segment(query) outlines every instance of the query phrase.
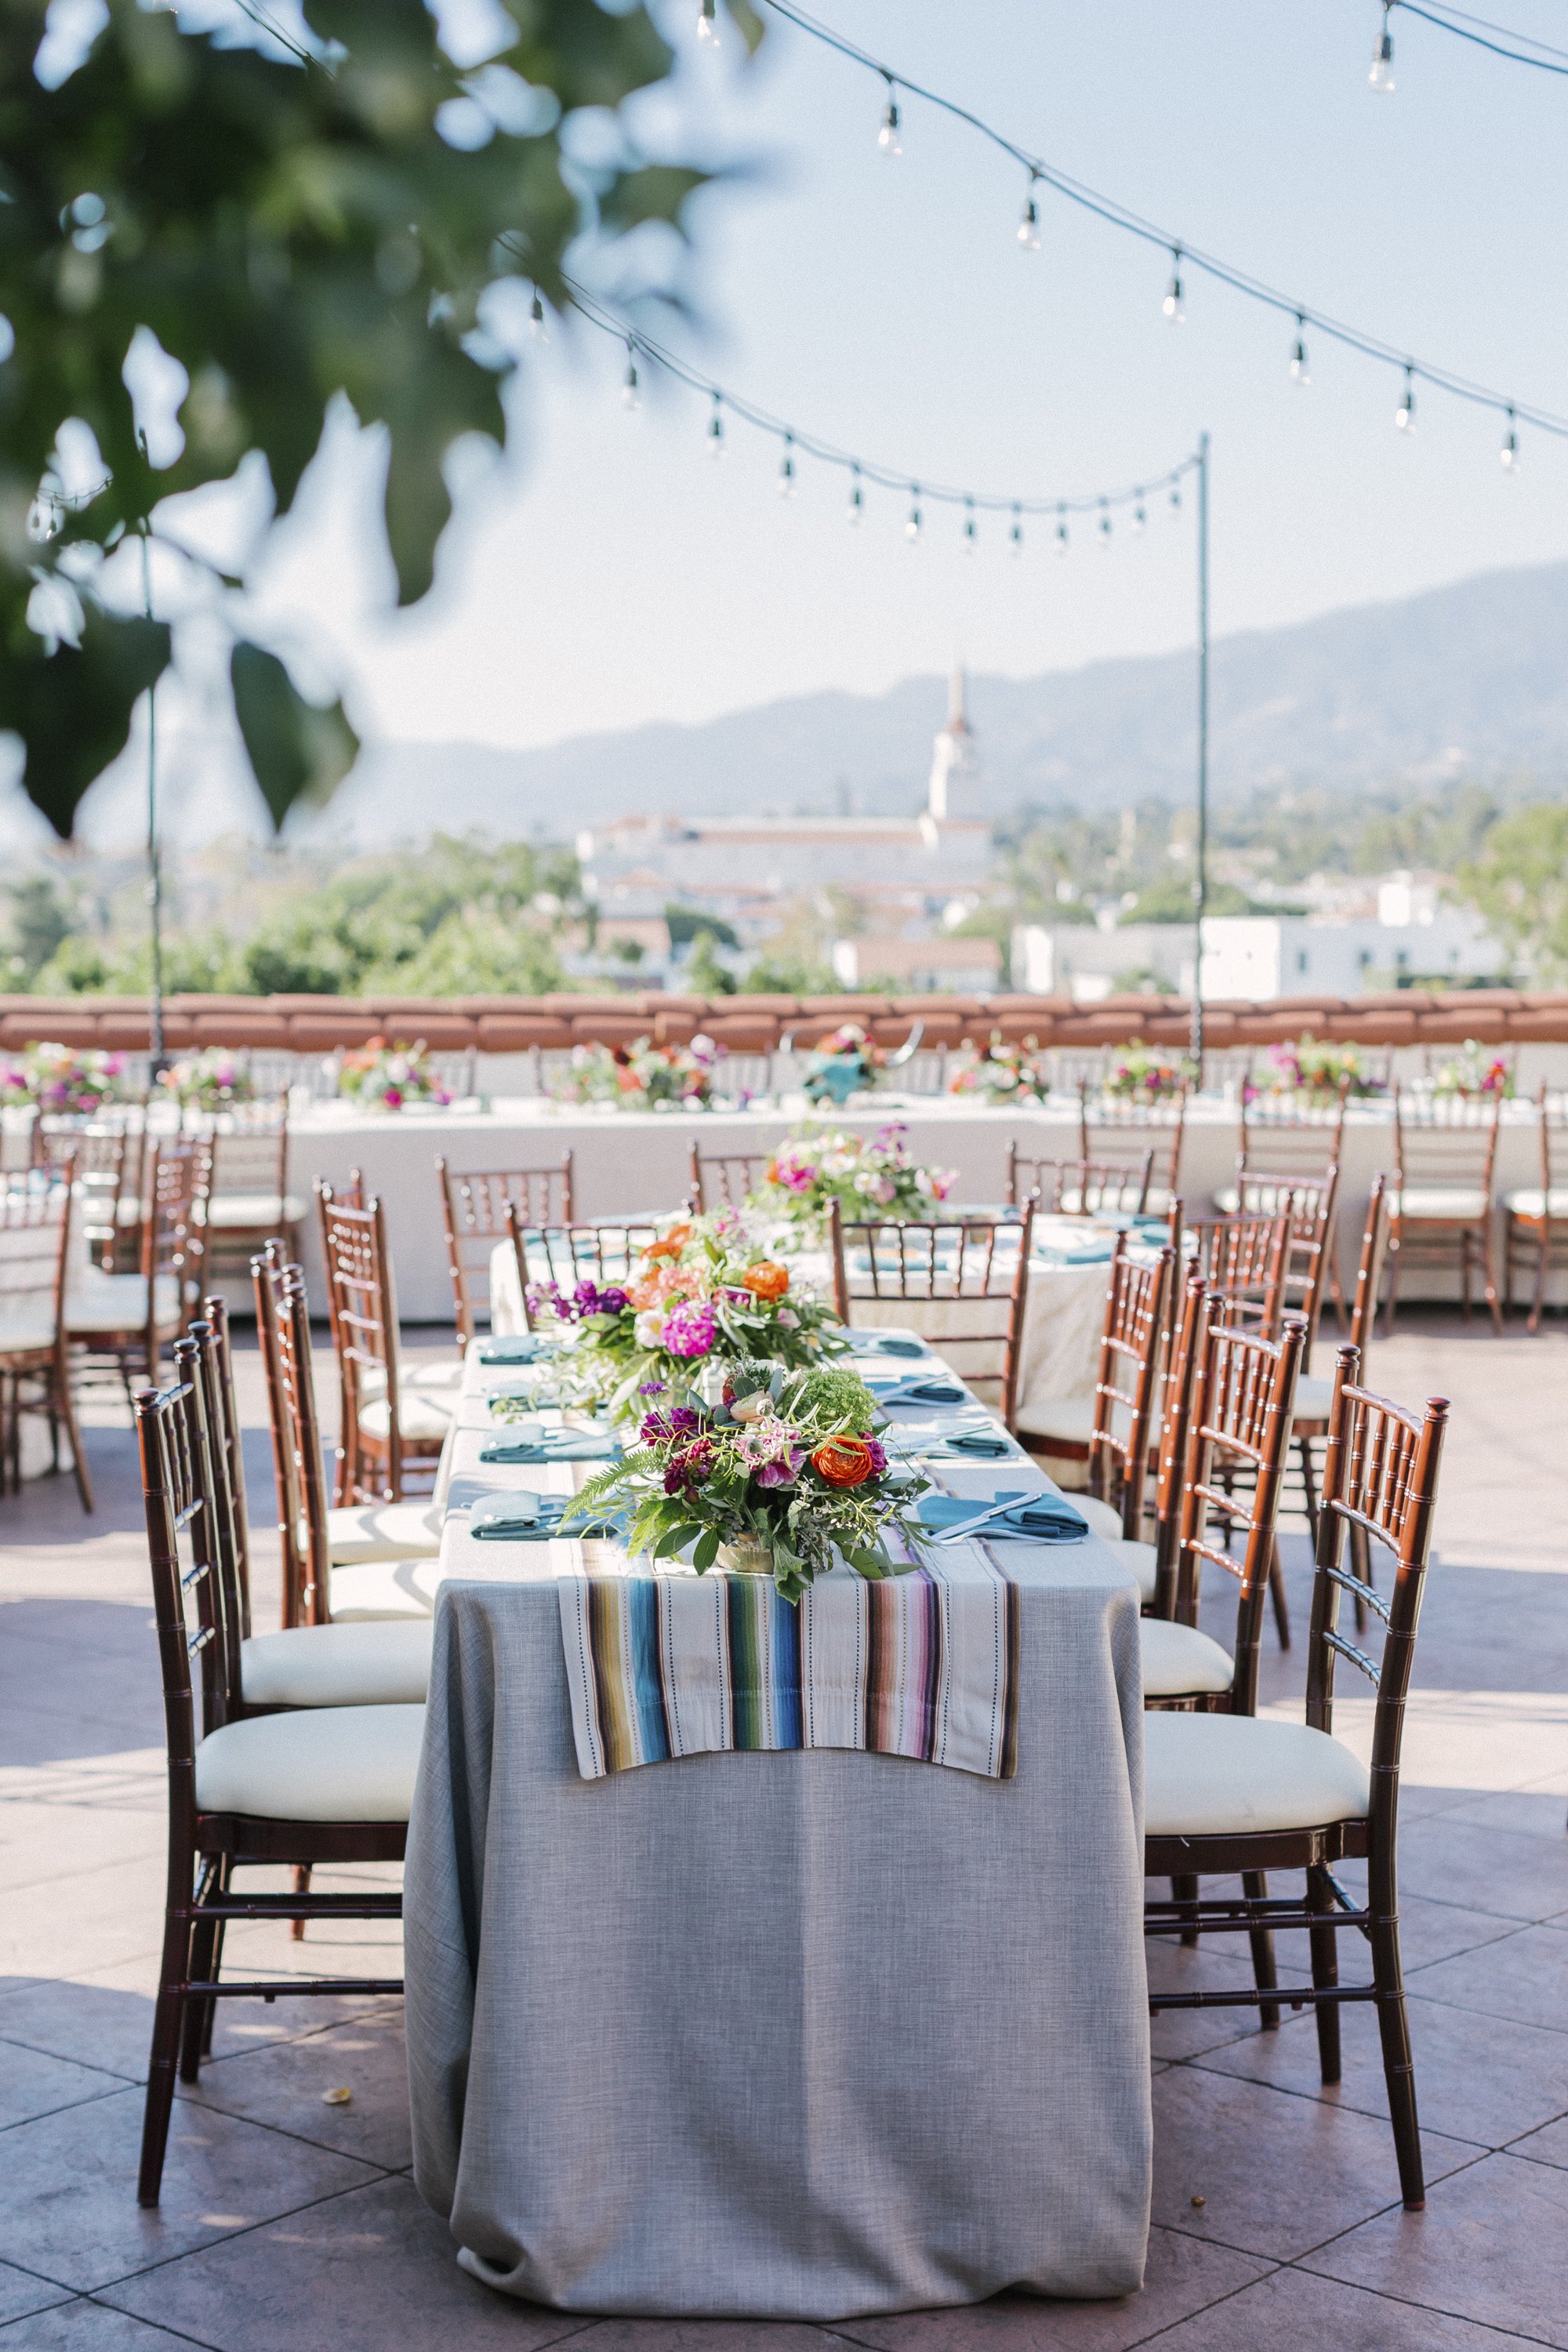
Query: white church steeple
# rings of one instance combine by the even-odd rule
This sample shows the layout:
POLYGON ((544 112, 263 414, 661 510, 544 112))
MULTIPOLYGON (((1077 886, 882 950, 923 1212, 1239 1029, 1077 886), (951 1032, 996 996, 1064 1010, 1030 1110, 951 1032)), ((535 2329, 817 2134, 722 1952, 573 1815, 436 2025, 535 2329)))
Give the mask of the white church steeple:
POLYGON ((951 674, 948 719, 935 736, 928 791, 928 814, 939 822, 965 814, 954 803, 954 783, 973 776, 977 767, 975 741, 965 713, 966 675, 962 659, 955 662, 951 674))

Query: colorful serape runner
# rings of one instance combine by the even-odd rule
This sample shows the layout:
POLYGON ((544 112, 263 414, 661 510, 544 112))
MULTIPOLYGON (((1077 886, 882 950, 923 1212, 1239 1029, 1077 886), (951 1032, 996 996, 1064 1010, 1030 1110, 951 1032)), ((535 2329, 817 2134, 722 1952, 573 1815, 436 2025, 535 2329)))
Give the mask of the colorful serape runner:
POLYGON ((1011 1778, 1016 1769, 1018 1590, 977 1543, 943 1546, 940 1563, 875 1583, 843 1570, 816 1582, 797 1604, 783 1601, 770 1580, 715 1572, 561 1576, 558 1588, 578 1767, 584 1779, 706 1751, 849 1748, 936 1763, 993 1778, 1011 1778))

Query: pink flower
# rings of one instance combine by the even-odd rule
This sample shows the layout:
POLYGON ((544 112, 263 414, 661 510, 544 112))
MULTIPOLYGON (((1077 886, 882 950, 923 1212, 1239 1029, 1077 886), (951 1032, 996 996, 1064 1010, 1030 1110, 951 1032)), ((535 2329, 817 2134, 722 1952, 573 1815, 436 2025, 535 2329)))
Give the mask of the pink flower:
POLYGON ((752 1467, 758 1486, 775 1488, 794 1484, 805 1457, 805 1448, 793 1430, 775 1418, 753 1425, 738 1440, 737 1452, 752 1467))
POLYGON ((674 1306, 666 1318, 662 1345, 672 1354, 687 1359, 691 1359, 710 1352, 718 1334, 712 1307, 705 1303, 684 1300, 674 1306))

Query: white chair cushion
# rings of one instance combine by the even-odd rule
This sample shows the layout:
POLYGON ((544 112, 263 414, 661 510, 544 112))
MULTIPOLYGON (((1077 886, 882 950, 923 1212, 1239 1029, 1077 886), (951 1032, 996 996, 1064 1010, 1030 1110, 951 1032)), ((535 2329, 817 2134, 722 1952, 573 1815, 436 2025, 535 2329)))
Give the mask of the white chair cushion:
POLYGON ((1294 1409, 1294 1422, 1299 1423, 1326 1422, 1331 1406, 1333 1384, 1331 1379, 1310 1376, 1302 1376, 1298 1379, 1294 1409))
POLYGON ((1122 1538, 1121 1514, 1110 1505, 1086 1494, 1075 1495, 1074 1507, 1087 1521, 1092 1533, 1109 1542, 1120 1542, 1122 1538))
POLYGON ((430 1503, 333 1507, 327 1514, 330 1559, 334 1566, 430 1558, 439 1552, 442 1511, 430 1503))
POLYGON ((1341 1741, 1304 1725, 1226 1715, 1194 1715, 1155 1710, 1144 1717, 1145 1829, 1149 1837, 1219 1835, 1312 1827, 1364 1817, 1370 1804, 1370 1777, 1366 1767, 1341 1741))
MULTIPOLYGON (((455 1362, 445 1362, 411 1368, 399 1363, 399 1390, 416 1389, 439 1391, 460 1389, 464 1369, 461 1360, 455 1362)), ((378 1366, 365 1366, 361 1372, 362 1390, 366 1396, 373 1397, 385 1391, 385 1371, 378 1366)))
MULTIPOLYGON (((73 1278, 66 1304, 67 1329, 73 1335, 127 1332, 143 1328, 147 1320, 147 1279, 140 1274, 109 1275, 89 1266, 73 1278)), ((173 1276, 157 1276, 155 1285, 157 1322, 160 1331, 177 1328, 181 1318, 178 1280, 173 1276)))
POLYGON ((195 1758, 195 1800, 199 1810, 286 1821, 406 1822, 409 1815, 423 1733, 425 1708, 416 1704, 302 1708, 291 1713, 247 1718, 212 1732, 202 1743, 195 1758))
MULTIPOLYGON (((459 1402, 456 1391, 445 1394, 399 1386, 399 1424, 403 1439, 444 1441, 459 1402)), ((390 1404, 384 1396, 362 1405, 358 1423, 364 1435, 386 1441, 390 1433, 390 1404)))
POLYGON ((1484 1187, 1436 1184, 1408 1186, 1404 1192, 1391 1191, 1387 1196, 1389 1213, 1411 1221, 1428 1220, 1477 1221, 1488 1214, 1488 1196, 1484 1187))
POLYGON ((1060 1398, 1031 1398, 1019 1404, 1015 1423, 1018 1431, 1036 1436, 1087 1445, 1093 1434, 1095 1401, 1092 1395, 1060 1398))
POLYGON ((1220 1214, 1227 1216, 1236 1214, 1239 1209, 1240 1194, 1238 1186, 1232 1184, 1214 1190, 1211 1197, 1213 1208, 1220 1214))
MULTIPOLYGON (((1137 1580, 1142 1601, 1152 1601, 1156 1587, 1156 1548, 1152 1544, 1118 1538, 1109 1545, 1120 1563, 1131 1570, 1137 1580)), ((1074 1496, 1074 1507, 1084 1510, 1087 1498, 1074 1496)))
POLYGON ((56 1337, 52 1316, 46 1306, 41 1313, 33 1307, 10 1315, 0 1315, 0 1356, 35 1352, 53 1348, 56 1337))
POLYGON ((330 1707, 424 1703, 427 1691, 433 1624, 428 1619, 292 1628, 248 1639, 241 1644, 242 1688, 250 1705, 297 1707, 330 1707))
POLYGON ((305 1216, 304 1203, 295 1196, 279 1197, 275 1193, 226 1192, 214 1195, 205 1205, 205 1223, 210 1228, 256 1230, 300 1224, 305 1216))
POLYGON ((1520 1217, 1540 1219, 1543 1214, 1555 1219, 1568 1220, 1568 1189, 1553 1187, 1548 1194, 1536 1188, 1510 1191, 1503 1196, 1504 1207, 1520 1217))
POLYGON ((1225 1692, 1231 1687, 1234 1671, 1232 1659, 1219 1644, 1195 1629, 1158 1618, 1146 1618, 1140 1621, 1144 1696, 1169 1697, 1225 1692))
POLYGON ((433 1612, 440 1576, 437 1560, 429 1559, 369 1561, 331 1570, 329 1615, 334 1624, 400 1620, 427 1620, 433 1612))

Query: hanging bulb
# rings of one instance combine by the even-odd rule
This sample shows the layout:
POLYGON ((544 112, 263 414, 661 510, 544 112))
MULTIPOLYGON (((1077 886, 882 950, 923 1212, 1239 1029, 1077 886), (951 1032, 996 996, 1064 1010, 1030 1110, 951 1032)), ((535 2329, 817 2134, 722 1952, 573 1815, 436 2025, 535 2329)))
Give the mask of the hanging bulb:
POLYGON ((1100 541, 1103 549, 1109 551, 1111 540, 1112 527, 1109 506, 1106 499, 1100 499, 1100 541))
POLYGON ((918 485, 911 483, 910 489, 911 505, 905 528, 906 537, 911 543, 918 542, 921 537, 922 529, 922 517, 919 502, 920 493, 918 485))
POLYGON ((721 460, 726 453, 721 396, 717 392, 712 394, 712 409, 709 424, 706 429, 706 444, 709 456, 714 461, 721 460))
POLYGON ((1065 505, 1058 505, 1056 535, 1058 556, 1064 556, 1068 552, 1069 536, 1065 505))
POLYGON ((1179 510, 1182 506, 1182 498, 1180 481, 1178 479, 1173 482, 1168 503, 1173 510, 1179 510))
POLYGON ((977 529, 973 499, 965 499, 966 513, 963 532, 964 551, 967 555, 973 555, 977 541, 977 529))
POLYGON ((60 528, 60 510, 54 499, 41 492, 33 500, 26 518, 27 536, 35 541, 47 542, 57 536, 60 528))
POLYGON ((627 338, 627 363, 622 389, 622 405, 628 411, 637 411, 640 406, 638 377, 635 356, 636 347, 632 338, 627 338))
POLYGON ((717 47, 720 42, 720 29, 717 18, 717 0, 700 0, 697 29, 699 41, 710 47, 717 47))
POLYGON ((1296 322, 1297 331, 1289 365, 1289 373, 1292 381, 1303 387, 1310 385, 1310 380, 1304 338, 1304 315, 1298 312, 1296 322))
POLYGON ((1011 555, 1015 558, 1021 556, 1023 545, 1023 532, 1020 507, 1016 504, 1012 510, 1013 518, 1009 536, 1011 555))
POLYGON ((1415 409, 1412 368, 1407 365, 1405 373, 1405 382, 1399 407, 1396 411, 1395 422, 1398 429, 1407 434, 1414 434, 1415 427, 1415 409))
POLYGON ((894 94, 895 86, 891 78, 887 76, 888 96, 882 113, 878 141, 879 149, 886 157, 896 158, 901 154, 900 133, 900 112, 894 94))
POLYGON ((1026 252, 1035 253, 1040 250, 1037 206, 1033 191, 1038 175, 1031 173, 1029 187, 1016 235, 1018 244, 1026 252))
POLYGON ((778 487, 780 497, 791 500, 796 494, 795 468, 793 452, 793 436, 786 436, 779 469, 778 487))
POLYGON ((1141 534, 1145 530, 1147 520, 1143 494, 1139 490, 1133 514, 1131 527, 1134 534, 1141 534))
POLYGON ((852 467, 851 485, 847 502, 847 520, 851 527, 858 527, 863 518, 864 501, 859 466, 852 467))
POLYGON ((532 340, 540 343, 548 341, 548 331, 544 309, 541 294, 536 287, 533 292, 530 314, 530 333, 532 340))
POLYGON ((1182 249, 1179 246, 1172 247, 1173 273, 1163 304, 1163 314, 1173 325, 1184 323, 1184 292, 1180 273, 1182 249))
POLYGON ((1370 87, 1373 91, 1384 94, 1394 94, 1396 86, 1393 71, 1393 46, 1389 25, 1389 16, 1394 0, 1383 0, 1383 24, 1380 37, 1374 49, 1373 60, 1368 79, 1370 87))

